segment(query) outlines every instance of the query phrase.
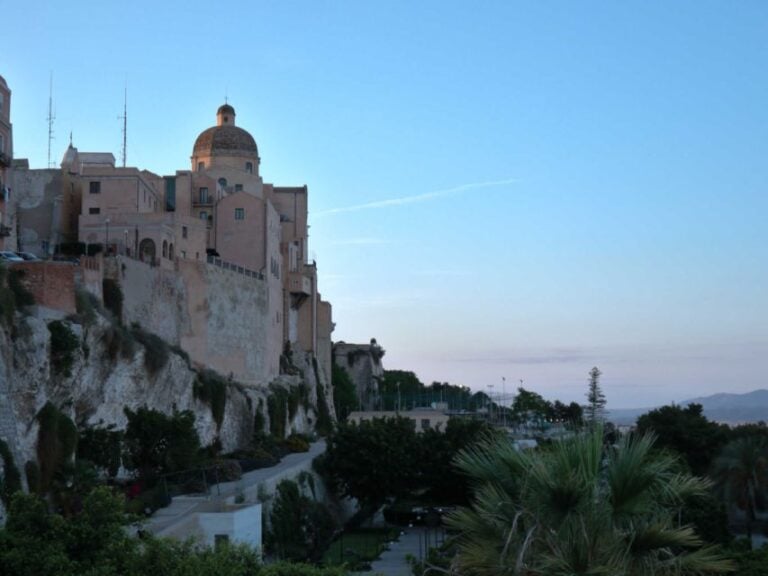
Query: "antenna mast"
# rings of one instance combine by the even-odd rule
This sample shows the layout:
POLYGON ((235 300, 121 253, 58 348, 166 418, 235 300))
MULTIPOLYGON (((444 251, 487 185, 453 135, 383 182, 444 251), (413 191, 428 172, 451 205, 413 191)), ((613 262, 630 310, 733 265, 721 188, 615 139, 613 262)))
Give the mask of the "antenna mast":
POLYGON ((52 80, 53 76, 51 71, 49 85, 49 107, 47 119, 48 123, 48 155, 47 160, 48 164, 48 168, 53 168, 51 160, 51 151, 52 141, 54 137, 53 134, 53 124, 55 117, 53 110, 52 87, 52 80))
POLYGON ((127 149, 127 82, 126 84, 124 94, 124 108, 123 115, 118 118, 123 120, 122 133, 122 167, 126 167, 127 149))

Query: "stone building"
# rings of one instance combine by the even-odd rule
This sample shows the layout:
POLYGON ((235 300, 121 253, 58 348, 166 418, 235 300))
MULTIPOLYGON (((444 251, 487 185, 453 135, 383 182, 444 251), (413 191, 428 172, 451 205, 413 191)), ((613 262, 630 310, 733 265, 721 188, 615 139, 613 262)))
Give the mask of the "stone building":
POLYGON ((111 153, 81 152, 70 143, 58 170, 34 170, 24 167, 15 172, 14 185, 18 192, 20 247, 44 257, 76 247, 81 252, 106 254, 105 271, 123 284, 128 317, 185 349, 195 362, 252 383, 266 383, 279 374, 280 357, 286 347, 313 355, 324 382, 330 383, 332 308, 319 294, 316 263, 308 259, 307 187, 283 187, 264 182, 260 173, 260 159, 256 142, 250 133, 236 125, 236 112, 226 103, 217 109, 215 125, 202 131, 192 145, 191 166, 166 177, 134 167, 117 167, 111 153), (120 259, 120 266, 109 265, 110 258, 120 259), (221 318, 232 319, 221 326, 215 323, 221 318), (227 334, 226 347, 220 337, 227 334))
POLYGON ((11 167, 13 156, 13 147, 12 128, 10 116, 11 92, 4 78, 0 75, 0 250, 8 250, 15 249, 15 232, 13 218, 14 212, 10 197, 12 190, 10 185, 11 179, 11 167))

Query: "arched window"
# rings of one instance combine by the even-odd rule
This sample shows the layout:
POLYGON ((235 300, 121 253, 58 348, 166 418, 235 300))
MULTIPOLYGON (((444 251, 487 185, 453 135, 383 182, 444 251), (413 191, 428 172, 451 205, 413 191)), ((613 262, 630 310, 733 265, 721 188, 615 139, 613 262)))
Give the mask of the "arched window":
POLYGON ((247 173, 252 174, 253 172, 253 163, 251 162, 246 162, 246 164, 245 169, 247 173))
POLYGON ((199 162, 197 166, 197 170, 199 171, 203 171, 205 168, 205 163, 203 162, 199 162))
POLYGON ((155 245, 154 241, 148 238, 141 239, 139 246, 139 256, 141 261, 147 262, 154 265, 154 263, 156 252, 155 245))
POLYGON ((174 248, 173 243, 170 243, 169 246, 169 251, 168 249, 169 254, 168 255, 169 259, 174 260, 174 248))
POLYGON ((226 178, 222 178, 224 177, 218 179, 218 183, 221 188, 226 188, 227 186, 227 182, 226 178))
POLYGON ((168 242, 164 240, 162 246, 162 256, 165 258, 169 257, 168 256, 168 242))

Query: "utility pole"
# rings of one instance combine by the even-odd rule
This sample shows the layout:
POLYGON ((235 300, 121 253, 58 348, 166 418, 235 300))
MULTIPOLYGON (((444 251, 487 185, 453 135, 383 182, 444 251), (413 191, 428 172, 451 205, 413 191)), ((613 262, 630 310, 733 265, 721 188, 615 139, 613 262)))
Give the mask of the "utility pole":
MULTIPOLYGON (((502 377, 502 397, 504 402, 506 402, 506 394, 505 381, 506 383, 505 377, 502 377)), ((502 419, 504 428, 506 428, 506 413, 507 411, 506 406, 503 409, 502 415, 502 419)))
POLYGON ((124 93, 124 105, 123 116, 117 117, 123 121, 122 130, 122 167, 125 168, 126 166, 127 152, 127 81, 126 83, 124 93))
POLYGON ((47 120, 48 124, 48 147, 47 160, 48 168, 53 168, 53 165, 51 161, 51 151, 52 141, 54 137, 53 134, 53 123, 55 119, 53 110, 52 89, 52 81, 53 75, 51 71, 49 82, 49 104, 47 120))

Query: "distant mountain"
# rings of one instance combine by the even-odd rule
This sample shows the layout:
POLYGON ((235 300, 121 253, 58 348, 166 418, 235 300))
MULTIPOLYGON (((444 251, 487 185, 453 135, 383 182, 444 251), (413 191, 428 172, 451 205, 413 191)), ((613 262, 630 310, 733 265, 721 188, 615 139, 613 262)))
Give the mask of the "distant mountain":
MULTIPOLYGON (((679 403, 682 407, 692 403, 702 404, 705 415, 708 419, 729 424, 736 424, 749 422, 768 421, 768 390, 760 389, 744 394, 720 393, 709 396, 690 399, 679 403)), ((629 425, 634 424, 639 416, 655 408, 648 408, 608 410, 608 419, 618 425, 629 425)))

